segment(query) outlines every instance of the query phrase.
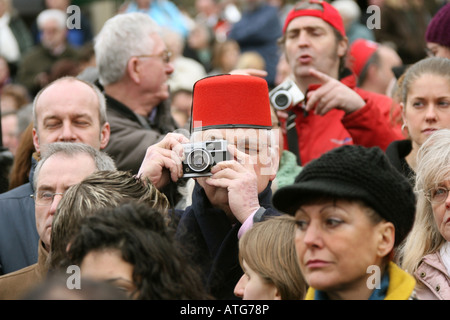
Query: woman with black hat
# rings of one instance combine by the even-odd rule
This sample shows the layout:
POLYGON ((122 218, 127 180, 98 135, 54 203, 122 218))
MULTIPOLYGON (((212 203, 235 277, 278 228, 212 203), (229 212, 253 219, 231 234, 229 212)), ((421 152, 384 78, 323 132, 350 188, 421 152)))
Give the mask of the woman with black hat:
POLYGON ((293 185, 281 188, 274 194, 273 201, 275 207, 279 210, 295 216, 298 227, 296 231, 296 246, 301 270, 310 287, 307 293, 306 299, 342 299, 349 300, 362 299, 377 300, 386 299, 405 300, 414 297, 415 279, 392 262, 394 248, 403 241, 413 225, 415 212, 415 198, 412 188, 406 179, 392 166, 380 148, 366 148, 359 146, 344 146, 328 152, 305 166, 293 185))

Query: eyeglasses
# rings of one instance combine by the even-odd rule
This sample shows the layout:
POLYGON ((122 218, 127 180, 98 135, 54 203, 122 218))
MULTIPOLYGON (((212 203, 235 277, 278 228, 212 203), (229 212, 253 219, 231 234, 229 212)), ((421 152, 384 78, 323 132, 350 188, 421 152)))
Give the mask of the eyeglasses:
POLYGON ((170 58, 172 57, 172 52, 168 50, 164 50, 163 52, 159 54, 147 55, 139 55, 134 57, 141 58, 150 58, 157 57, 161 58, 163 62, 167 64, 170 62, 170 58))
POLYGON ((53 193, 46 191, 42 191, 44 192, 39 192, 35 194, 31 194, 30 197, 34 199, 36 205, 41 206, 50 206, 52 203, 54 199, 55 195, 64 195, 64 193, 53 193))
POLYGON ((444 187, 438 187, 430 189, 427 193, 426 191, 425 196, 430 203, 435 204, 440 204, 444 202, 448 197, 449 189, 448 189, 444 187))

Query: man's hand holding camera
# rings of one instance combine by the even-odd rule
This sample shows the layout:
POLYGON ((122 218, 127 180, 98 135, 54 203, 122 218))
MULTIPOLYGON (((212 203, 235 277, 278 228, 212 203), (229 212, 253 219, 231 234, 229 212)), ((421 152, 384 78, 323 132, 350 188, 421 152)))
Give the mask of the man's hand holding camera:
POLYGON ((182 143, 188 143, 190 140, 183 135, 176 133, 169 133, 160 142, 149 147, 147 151, 138 173, 138 177, 147 178, 159 189, 160 189, 166 185, 171 181, 177 182, 176 181, 183 176, 183 172, 182 159, 184 155, 184 151, 182 143))
MULTIPOLYGON (((208 174, 204 173, 197 176, 193 179, 203 179, 206 184, 210 186, 225 189, 228 195, 228 200, 226 204, 213 204, 221 207, 226 212, 230 211, 238 221, 243 222, 254 212, 260 207, 258 197, 257 176, 249 155, 239 150, 233 145, 228 145, 228 151, 232 160, 218 162, 208 169, 208 174)), ((176 182, 185 175, 184 169, 187 163, 186 144, 190 142, 184 135, 175 133, 169 133, 160 142, 149 147, 138 173, 138 177, 148 178, 159 190, 171 181, 176 182)))
POLYGON ((227 189, 228 195, 228 205, 235 218, 242 223, 253 213, 260 207, 258 197, 257 176, 251 161, 250 156, 243 152, 238 150, 235 145, 229 145, 228 148, 234 160, 219 162, 211 169, 212 177, 206 178, 205 182, 210 186, 227 189))

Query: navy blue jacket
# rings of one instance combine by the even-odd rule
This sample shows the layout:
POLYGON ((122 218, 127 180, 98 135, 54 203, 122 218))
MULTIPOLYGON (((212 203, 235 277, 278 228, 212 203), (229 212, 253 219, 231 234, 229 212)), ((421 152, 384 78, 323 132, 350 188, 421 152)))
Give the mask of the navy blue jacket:
MULTIPOLYGON (((185 251, 194 263, 199 269, 205 285, 210 294, 217 299, 236 299, 233 290, 243 273, 239 263, 238 254, 238 232, 242 224, 238 222, 231 224, 224 211, 213 207, 207 198, 205 192, 197 182, 192 195, 192 205, 185 210, 182 214, 178 226, 176 235, 178 239, 183 246, 185 251)), ((261 207, 267 208, 260 220, 267 216, 280 215, 277 211, 271 207, 271 201, 272 193, 269 182, 268 187, 258 196, 261 207)))
POLYGON ((228 37, 237 41, 242 52, 256 51, 262 56, 265 62, 268 75, 266 79, 269 85, 273 87, 276 74, 276 68, 279 58, 279 48, 277 44, 278 39, 282 36, 282 32, 278 16, 278 10, 274 7, 266 4, 262 4, 254 10, 243 11, 241 20, 234 24, 231 29, 228 37))
POLYGON ((24 268, 37 262, 39 237, 36 229, 34 200, 29 196, 34 193, 33 184, 33 179, 34 169, 37 163, 33 157, 32 162, 32 167, 30 171, 30 182, 13 189, 7 192, 0 194, 0 275, 8 273, 24 268))

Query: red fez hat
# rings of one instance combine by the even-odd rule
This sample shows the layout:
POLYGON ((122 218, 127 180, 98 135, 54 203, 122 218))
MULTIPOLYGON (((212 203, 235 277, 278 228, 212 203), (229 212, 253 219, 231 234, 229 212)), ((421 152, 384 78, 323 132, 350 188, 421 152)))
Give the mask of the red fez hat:
POLYGON ((369 40, 361 39, 357 39, 352 43, 349 54, 349 59, 348 63, 350 68, 356 75, 356 76, 360 76, 363 69, 378 47, 377 43, 369 40))
POLYGON ((318 4, 322 6, 322 10, 318 9, 307 9, 309 8, 302 9, 302 6, 305 6, 304 2, 300 3, 293 8, 288 14, 285 21, 283 29, 283 33, 285 33, 290 22, 294 19, 298 17, 305 16, 312 16, 320 18, 331 25, 333 27, 344 37, 346 36, 345 29, 342 18, 337 9, 328 3, 324 1, 320 0, 310 0, 306 2, 308 2, 311 4, 318 4))
POLYGON ((272 125, 268 88, 267 82, 263 79, 255 76, 222 74, 224 75, 220 75, 207 77, 197 81, 194 85, 193 90, 192 114, 191 131, 198 131, 210 129, 227 128, 248 128, 271 129, 272 125))

